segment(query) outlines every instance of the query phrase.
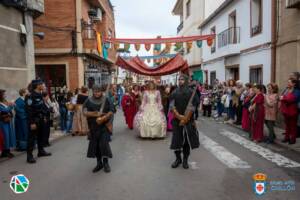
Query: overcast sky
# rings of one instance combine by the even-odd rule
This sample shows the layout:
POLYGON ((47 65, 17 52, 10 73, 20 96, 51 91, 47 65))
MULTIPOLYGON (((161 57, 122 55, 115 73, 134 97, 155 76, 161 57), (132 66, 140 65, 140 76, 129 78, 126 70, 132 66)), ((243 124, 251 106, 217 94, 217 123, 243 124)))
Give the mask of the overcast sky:
MULTIPOLYGON (((176 0, 111 0, 115 10, 115 14, 116 30, 117 37, 130 38, 138 38, 155 37, 159 35, 166 37, 167 36, 176 36, 177 32, 177 27, 179 24, 179 16, 172 16, 172 10, 175 5, 176 0)), ((219 4, 225 0, 206 0, 207 3, 206 6, 207 11, 206 16, 213 11, 219 4)), ((140 51, 138 55, 143 55, 148 54, 144 51, 140 51)), ((133 50, 133 47, 130 48, 133 50)))

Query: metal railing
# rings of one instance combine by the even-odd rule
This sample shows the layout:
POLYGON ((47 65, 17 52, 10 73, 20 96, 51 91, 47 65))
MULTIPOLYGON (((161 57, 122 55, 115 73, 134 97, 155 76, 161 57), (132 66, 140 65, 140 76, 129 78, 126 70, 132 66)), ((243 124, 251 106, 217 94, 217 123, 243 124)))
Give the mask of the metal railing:
POLYGON ((83 39, 96 39, 96 34, 95 30, 91 27, 85 27, 84 29, 83 27, 82 34, 83 39))
POLYGON ((230 44, 238 44, 240 41, 240 27, 233 27, 228 29, 218 34, 218 48, 221 48, 226 46, 230 44))
POLYGON ((182 21, 177 28, 177 33, 178 33, 182 30, 183 26, 183 21, 182 21))

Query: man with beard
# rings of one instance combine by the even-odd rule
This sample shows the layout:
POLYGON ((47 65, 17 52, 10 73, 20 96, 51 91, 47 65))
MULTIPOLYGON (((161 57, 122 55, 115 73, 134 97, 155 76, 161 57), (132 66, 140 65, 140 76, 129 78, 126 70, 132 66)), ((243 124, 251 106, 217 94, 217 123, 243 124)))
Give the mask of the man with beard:
POLYGON ((197 106, 199 103, 199 98, 195 90, 190 89, 188 81, 189 77, 186 75, 180 75, 179 80, 179 87, 171 94, 170 99, 170 109, 173 111, 174 117, 172 124, 173 126, 173 132, 171 146, 170 148, 175 151, 176 159, 172 164, 172 168, 176 168, 182 163, 184 170, 189 168, 188 162, 188 158, 190 154, 190 149, 194 149, 199 147, 200 143, 199 142, 199 136, 194 122, 193 115, 197 106), (182 161, 181 152, 183 153, 183 159, 182 161))
POLYGON ((97 158, 97 164, 93 171, 95 173, 99 171, 103 168, 106 173, 109 173, 111 169, 110 168, 108 161, 109 158, 112 158, 112 154, 111 149, 109 144, 110 140, 111 133, 110 124, 110 120, 113 115, 112 107, 109 102, 109 99, 105 95, 106 86, 98 87, 100 86, 93 86, 93 96, 88 98, 85 102, 83 106, 83 110, 84 114, 87 118, 90 132, 89 139, 89 143, 87 155, 88 158, 97 158))

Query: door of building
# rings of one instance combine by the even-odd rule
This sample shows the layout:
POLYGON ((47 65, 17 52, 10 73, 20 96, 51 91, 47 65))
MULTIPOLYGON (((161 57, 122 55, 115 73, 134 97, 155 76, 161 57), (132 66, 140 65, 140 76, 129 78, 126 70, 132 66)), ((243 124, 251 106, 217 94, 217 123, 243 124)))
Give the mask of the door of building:
POLYGON ((50 95, 54 94, 56 95, 61 88, 65 88, 67 87, 66 80, 66 66, 64 65, 36 65, 36 77, 39 78, 45 82, 47 89, 50 95))

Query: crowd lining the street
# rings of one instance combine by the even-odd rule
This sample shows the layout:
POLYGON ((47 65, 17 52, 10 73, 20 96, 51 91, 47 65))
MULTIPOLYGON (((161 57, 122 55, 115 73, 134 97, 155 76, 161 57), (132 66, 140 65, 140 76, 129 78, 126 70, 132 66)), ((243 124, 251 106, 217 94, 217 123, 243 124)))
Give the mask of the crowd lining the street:
MULTIPOLYGON (((256 142, 262 142, 273 143, 276 136, 274 132, 274 128, 279 115, 283 115, 285 126, 285 137, 282 142, 287 142, 292 145, 296 142, 296 137, 300 136, 300 77, 299 73, 292 73, 287 82, 287 86, 280 94, 278 86, 274 83, 270 83, 266 86, 257 84, 252 84, 248 83, 244 84, 240 81, 229 80, 222 83, 216 80, 214 85, 200 84, 194 80, 190 80, 190 87, 197 87, 197 92, 200 102, 193 116, 197 121, 199 114, 200 109, 205 117, 213 117, 216 119, 223 119, 227 122, 242 126, 245 131, 249 132, 249 137, 256 142), (264 131, 264 123, 267 127, 269 132, 265 136, 264 131)), ((56 95, 48 95, 45 84, 42 91, 43 101, 43 118, 45 123, 43 125, 43 147, 50 146, 49 139, 51 127, 76 136, 88 135, 89 131, 87 119, 83 112, 82 107, 84 103, 92 93, 92 87, 93 83, 90 79, 88 86, 79 88, 74 91, 69 91, 61 89, 56 95)), ((28 95, 33 91, 31 84, 26 88, 20 89, 19 96, 14 102, 6 101, 5 90, 0 89, 0 145, 1 157, 14 157, 10 150, 15 148, 18 151, 26 151, 28 143, 28 136, 29 128, 28 115, 30 115, 26 109, 25 100, 28 95)), ((147 89, 146 85, 120 85, 110 85, 106 92, 115 113, 118 107, 122 108, 129 129, 134 129, 134 119, 141 105, 142 101, 143 92, 147 89)), ((166 118, 168 131, 172 130, 172 124, 173 114, 169 108, 169 97, 177 87, 170 85, 163 85, 156 87, 160 92, 163 109, 166 118)))

